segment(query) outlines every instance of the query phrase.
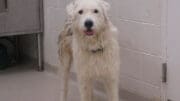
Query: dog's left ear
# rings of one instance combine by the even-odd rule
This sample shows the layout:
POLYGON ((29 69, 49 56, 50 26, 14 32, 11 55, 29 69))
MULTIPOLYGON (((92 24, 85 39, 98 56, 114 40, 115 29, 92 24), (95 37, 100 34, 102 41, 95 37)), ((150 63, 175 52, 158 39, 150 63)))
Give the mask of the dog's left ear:
POLYGON ((108 22, 109 21, 108 12, 110 9, 110 4, 107 2, 103 0, 100 0, 100 3, 102 7, 104 16, 106 21, 108 22))
POLYGON ((105 11, 105 12, 109 11, 110 7, 110 4, 104 0, 100 0, 100 2, 102 6, 105 11))

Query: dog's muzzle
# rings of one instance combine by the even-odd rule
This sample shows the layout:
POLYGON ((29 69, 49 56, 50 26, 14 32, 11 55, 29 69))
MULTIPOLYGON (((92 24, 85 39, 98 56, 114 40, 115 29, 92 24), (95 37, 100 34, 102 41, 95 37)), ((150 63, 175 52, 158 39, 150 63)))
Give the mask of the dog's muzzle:
POLYGON ((86 29, 84 32, 86 35, 90 36, 94 35, 94 30, 92 28, 94 24, 93 21, 88 19, 88 20, 85 21, 84 25, 86 29))
POLYGON ((86 30, 92 29, 92 28, 94 24, 92 20, 86 20, 84 24, 84 26, 88 29, 86 30))

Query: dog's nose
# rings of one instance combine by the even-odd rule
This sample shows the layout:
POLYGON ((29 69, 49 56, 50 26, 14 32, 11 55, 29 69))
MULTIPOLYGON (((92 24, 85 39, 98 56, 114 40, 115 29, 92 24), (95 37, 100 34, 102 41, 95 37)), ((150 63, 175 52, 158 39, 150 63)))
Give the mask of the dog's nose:
POLYGON ((89 29, 91 29, 93 26, 93 21, 91 20, 86 20, 85 23, 85 27, 89 29))

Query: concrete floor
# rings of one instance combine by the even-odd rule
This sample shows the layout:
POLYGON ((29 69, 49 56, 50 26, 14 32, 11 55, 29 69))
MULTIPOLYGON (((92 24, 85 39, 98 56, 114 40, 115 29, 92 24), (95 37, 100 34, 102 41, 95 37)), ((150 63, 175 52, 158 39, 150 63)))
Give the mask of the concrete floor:
MULTIPOLYGON (((1 71, 0 74, 0 101, 60 101, 59 98, 60 93, 62 92, 59 87, 60 83, 57 76, 53 74, 46 72, 38 72, 34 70, 35 66, 33 65, 17 65, 18 68, 12 67, 14 68, 5 71, 1 71)), ((78 89, 76 85, 76 83, 71 80, 70 85, 68 100, 69 101, 79 101, 79 96, 78 89)), ((119 101, 149 101, 149 100, 138 97, 126 92, 121 92, 120 95, 121 100, 119 101)), ((106 101, 102 94, 97 94, 95 97, 95 101, 106 101)))

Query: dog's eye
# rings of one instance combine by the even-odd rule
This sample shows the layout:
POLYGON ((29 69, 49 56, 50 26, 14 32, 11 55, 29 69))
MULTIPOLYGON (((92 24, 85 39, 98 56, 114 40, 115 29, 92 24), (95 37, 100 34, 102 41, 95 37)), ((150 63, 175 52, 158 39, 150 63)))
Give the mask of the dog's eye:
POLYGON ((96 9, 95 8, 94 13, 98 13, 99 11, 96 9))
POLYGON ((78 14, 79 13, 81 16, 83 14, 83 10, 79 10, 78 14))

